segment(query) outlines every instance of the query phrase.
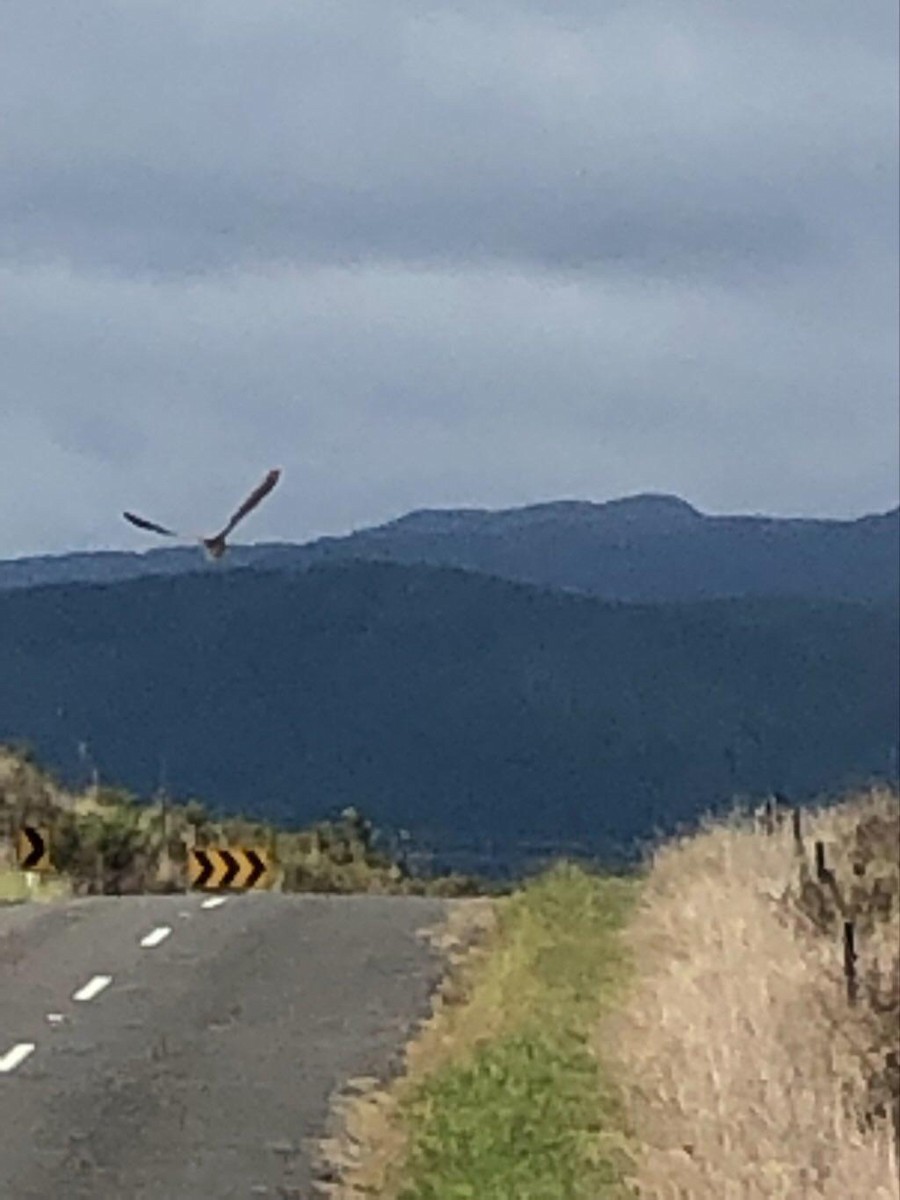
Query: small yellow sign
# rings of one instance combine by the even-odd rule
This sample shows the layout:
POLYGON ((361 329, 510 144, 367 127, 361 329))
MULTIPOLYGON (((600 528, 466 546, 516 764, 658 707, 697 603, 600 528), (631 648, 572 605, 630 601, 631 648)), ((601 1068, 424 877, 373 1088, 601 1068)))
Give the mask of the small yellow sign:
POLYGON ((53 871, 54 869, 50 861, 49 849, 50 837, 49 830, 28 825, 24 825, 19 831, 17 839, 17 859, 19 867, 26 871, 53 871))
POLYGON ((188 874, 190 885, 195 888, 206 889, 246 889, 270 887, 272 882, 271 864, 267 852, 259 849, 240 848, 207 847, 190 849, 188 853, 188 874))

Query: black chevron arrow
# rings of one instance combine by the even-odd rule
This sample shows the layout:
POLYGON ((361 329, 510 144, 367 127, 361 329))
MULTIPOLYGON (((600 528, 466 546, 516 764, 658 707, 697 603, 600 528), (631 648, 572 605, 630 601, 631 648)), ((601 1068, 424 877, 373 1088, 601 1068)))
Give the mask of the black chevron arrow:
POLYGON ((219 885, 223 887, 227 887, 231 885, 240 870, 240 863, 232 853, 227 850, 218 850, 218 854, 222 862, 226 864, 226 872, 219 881, 219 885))
POLYGON ((244 856, 251 869, 249 874, 243 883, 247 887, 253 887, 266 871, 266 865, 255 850, 244 851, 244 856))
POLYGON ((213 872, 213 865, 207 853, 202 850, 194 849, 192 852, 195 859, 201 866, 201 872, 194 881, 195 886, 202 887, 207 883, 213 872))
POLYGON ((32 869, 38 865, 44 857, 45 851, 44 839, 38 830, 29 826, 24 826, 22 832, 29 843, 31 848, 27 854, 22 857, 21 864, 22 868, 26 870, 32 869))

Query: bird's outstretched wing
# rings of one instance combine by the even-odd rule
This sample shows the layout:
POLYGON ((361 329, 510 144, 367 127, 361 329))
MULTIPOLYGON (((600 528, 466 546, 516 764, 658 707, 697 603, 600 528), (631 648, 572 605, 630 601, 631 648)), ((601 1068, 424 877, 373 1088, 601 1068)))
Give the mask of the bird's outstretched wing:
POLYGON ((223 540, 247 514, 260 503, 263 498, 274 488, 278 481, 281 473, 280 469, 276 468, 269 471, 264 479, 250 494, 233 514, 224 528, 216 537, 223 540))
POLYGON ((166 536, 177 537, 177 533, 163 526, 126 511, 123 514, 124 518, 134 525, 140 528, 156 532, 166 536))

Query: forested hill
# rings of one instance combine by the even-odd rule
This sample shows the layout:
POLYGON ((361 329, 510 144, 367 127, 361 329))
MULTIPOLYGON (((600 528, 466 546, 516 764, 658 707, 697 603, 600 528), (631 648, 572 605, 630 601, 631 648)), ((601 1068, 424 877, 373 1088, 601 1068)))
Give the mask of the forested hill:
POLYGON ((214 805, 301 822, 351 804, 381 823, 439 837, 444 847, 487 836, 507 849, 524 839, 619 841, 689 816, 738 792, 780 787, 796 797, 889 769, 898 733, 898 618, 896 602, 852 603, 760 599, 627 607, 451 569, 348 562, 297 573, 244 571, 144 579, 108 586, 57 586, 0 593, 0 740, 22 737, 69 779, 93 761, 104 779, 147 794, 162 781, 178 796, 196 795, 214 805))
MULTIPOLYGON (((794 596, 812 599, 864 599, 896 594, 900 588, 900 509, 852 520, 801 519, 704 515, 679 497, 650 494, 606 502, 560 501, 498 511, 472 509, 416 511, 383 525, 304 544, 237 545, 216 571, 245 567, 294 571, 315 563, 362 559, 463 567, 509 579, 595 594, 607 599, 646 602, 752 596, 794 596)), ((195 547, 154 548, 140 554, 109 552, 25 558, 0 563, 0 590, 54 583, 117 581, 152 574, 177 574, 210 569, 195 547)))

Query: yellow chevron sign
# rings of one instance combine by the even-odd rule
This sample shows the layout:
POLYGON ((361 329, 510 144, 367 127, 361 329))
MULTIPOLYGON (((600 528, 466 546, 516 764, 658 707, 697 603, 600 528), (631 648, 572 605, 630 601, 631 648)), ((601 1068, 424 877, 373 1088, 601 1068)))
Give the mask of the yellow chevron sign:
POLYGON ((20 869, 28 871, 50 871, 54 869, 50 861, 49 848, 50 836, 48 829, 25 825, 18 831, 17 844, 17 859, 20 869))
POLYGON ((265 850, 251 848, 206 847, 190 849, 188 853, 188 874, 190 885, 195 888, 206 889, 219 889, 223 888, 242 889, 270 887, 272 882, 271 862, 265 850))

